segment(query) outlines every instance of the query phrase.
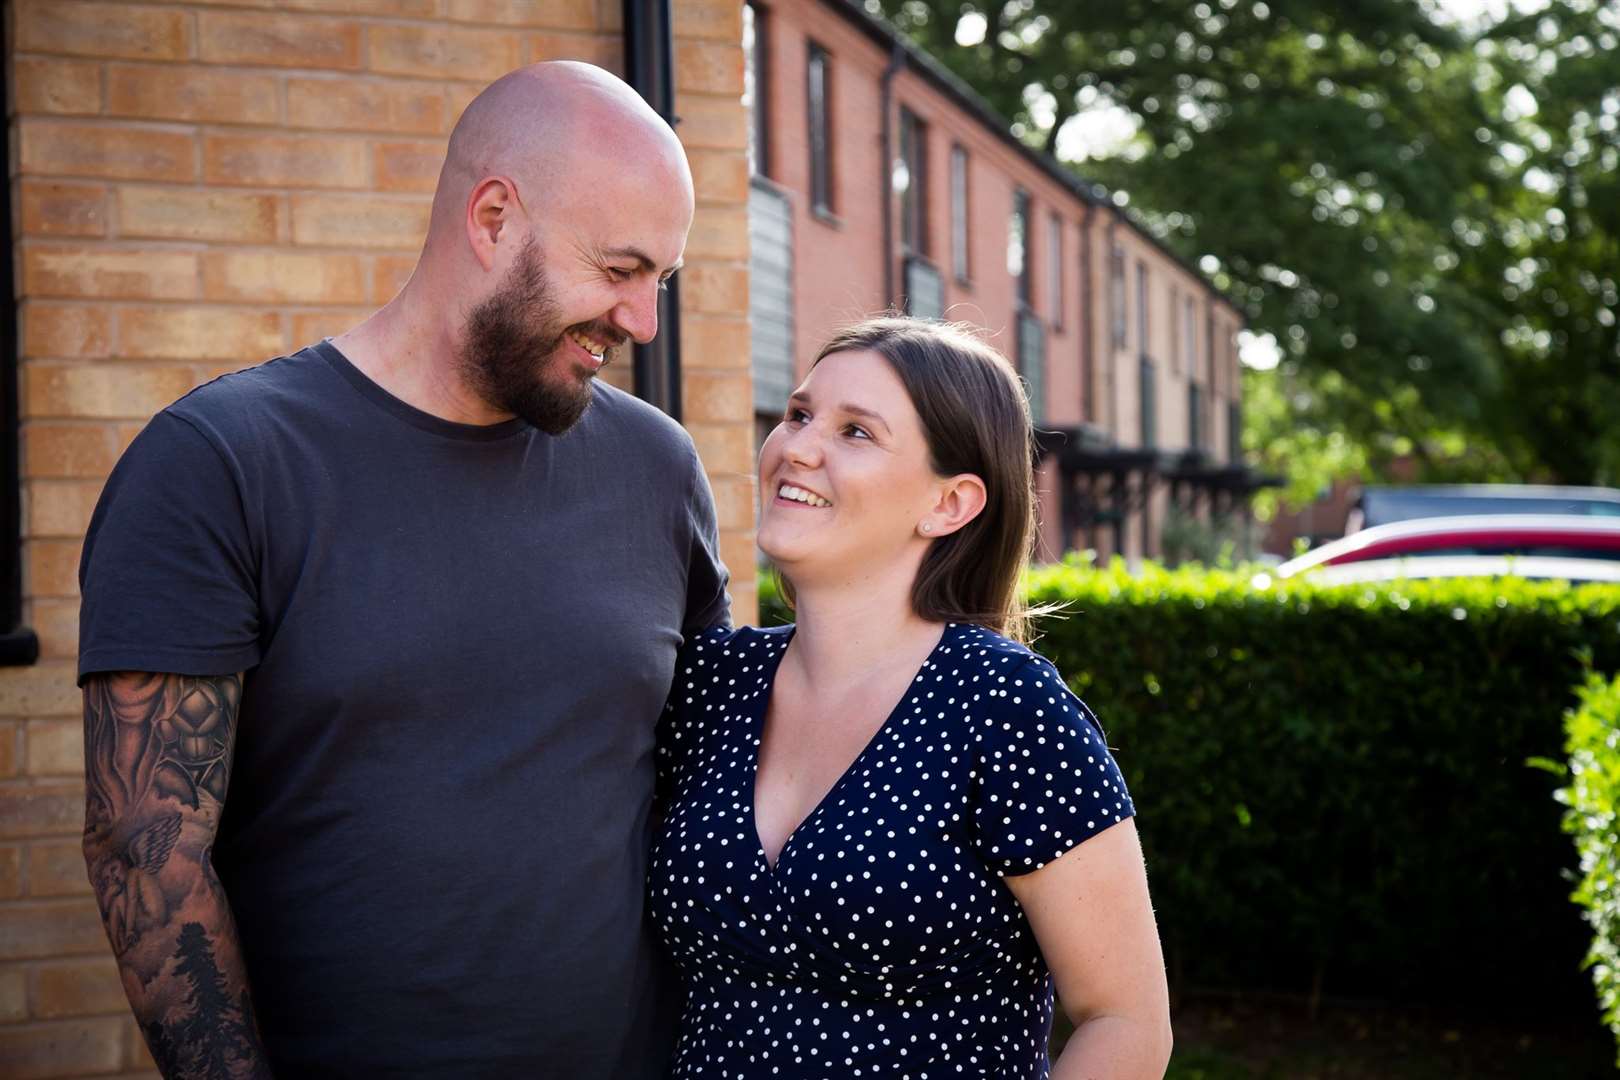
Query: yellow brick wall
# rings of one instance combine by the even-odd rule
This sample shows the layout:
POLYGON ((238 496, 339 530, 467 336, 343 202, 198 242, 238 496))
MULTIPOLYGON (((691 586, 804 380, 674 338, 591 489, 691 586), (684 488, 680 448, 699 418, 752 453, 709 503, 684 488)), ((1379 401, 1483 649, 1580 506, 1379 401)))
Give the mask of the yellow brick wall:
MULTIPOLYGON (((414 265, 444 144, 459 111, 484 84, 520 63, 567 56, 622 70, 620 0, 235 0, 197 4, 22 0, 5 4, 21 368, 25 619, 39 634, 44 659, 34 668, 0 669, 0 1074, 14 1079, 145 1073, 152 1068, 121 991, 77 850, 83 815, 80 702, 73 680, 78 604, 76 566, 83 532, 108 469, 151 414, 201 381, 344 329, 392 296, 414 265)), ((754 619, 745 156, 740 7, 734 0, 680 0, 676 7, 677 107, 697 184, 699 207, 681 279, 685 416, 713 481, 740 620, 754 619)), ((623 386, 629 364, 609 376, 623 386)))

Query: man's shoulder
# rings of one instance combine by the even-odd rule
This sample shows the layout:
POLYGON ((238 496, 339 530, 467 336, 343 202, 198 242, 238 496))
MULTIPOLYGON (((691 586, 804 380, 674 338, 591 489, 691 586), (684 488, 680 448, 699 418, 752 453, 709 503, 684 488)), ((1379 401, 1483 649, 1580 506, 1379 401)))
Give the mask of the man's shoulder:
POLYGON ((682 426, 655 406, 609 384, 597 380, 593 385, 592 403, 576 429, 582 440, 613 440, 616 452, 642 452, 661 457, 674 454, 684 457, 693 453, 691 437, 682 426))
POLYGON ((189 423, 211 437, 227 437, 252 431, 266 420, 295 410, 312 408, 331 398, 325 382, 331 375, 330 368, 313 349, 305 349, 216 377, 192 390, 162 411, 189 423))

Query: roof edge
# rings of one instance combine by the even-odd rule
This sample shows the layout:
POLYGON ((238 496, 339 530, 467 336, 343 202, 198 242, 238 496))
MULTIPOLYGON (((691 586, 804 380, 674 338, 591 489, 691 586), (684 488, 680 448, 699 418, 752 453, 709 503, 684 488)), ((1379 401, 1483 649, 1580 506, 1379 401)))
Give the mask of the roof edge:
POLYGON ((1106 186, 1080 176, 1053 156, 1034 149, 1011 134, 1009 121, 940 60, 916 44, 885 19, 866 10, 861 0, 822 0, 876 42, 901 51, 909 64, 997 137, 1088 206, 1104 209, 1117 215, 1122 222, 1199 282, 1213 300, 1228 307, 1247 325, 1247 317, 1239 304, 1219 290, 1201 270, 1133 218, 1129 210, 1116 204, 1106 186))

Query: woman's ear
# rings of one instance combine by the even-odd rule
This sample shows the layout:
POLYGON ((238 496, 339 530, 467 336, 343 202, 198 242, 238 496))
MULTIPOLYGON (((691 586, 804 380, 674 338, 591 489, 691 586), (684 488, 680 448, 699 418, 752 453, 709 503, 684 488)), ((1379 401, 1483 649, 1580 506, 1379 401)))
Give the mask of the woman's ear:
POLYGON ((918 533, 926 538, 935 538, 951 534, 968 524, 983 511, 988 496, 982 478, 970 473, 962 473, 941 482, 935 504, 918 524, 918 533))

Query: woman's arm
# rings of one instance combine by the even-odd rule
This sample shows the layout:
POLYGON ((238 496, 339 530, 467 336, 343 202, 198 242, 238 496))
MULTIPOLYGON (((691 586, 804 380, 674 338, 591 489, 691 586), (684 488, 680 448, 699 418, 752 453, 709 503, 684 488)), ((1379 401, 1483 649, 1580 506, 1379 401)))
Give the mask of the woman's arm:
POLYGON ((1149 896, 1145 869, 1134 821, 1126 820, 1102 831, 1034 872, 1004 879, 1027 915, 1055 982, 1057 995, 1076 1030, 1052 1070, 1053 1080, 1132 1080, 1162 1077, 1169 1061, 1172 1040, 1164 963, 1149 896))

